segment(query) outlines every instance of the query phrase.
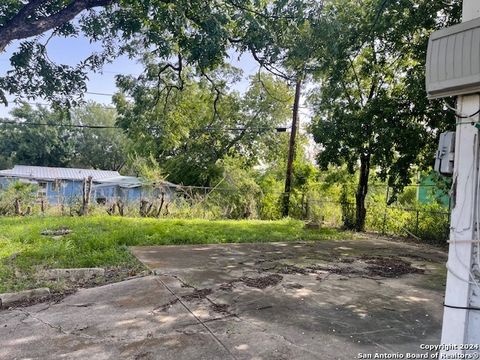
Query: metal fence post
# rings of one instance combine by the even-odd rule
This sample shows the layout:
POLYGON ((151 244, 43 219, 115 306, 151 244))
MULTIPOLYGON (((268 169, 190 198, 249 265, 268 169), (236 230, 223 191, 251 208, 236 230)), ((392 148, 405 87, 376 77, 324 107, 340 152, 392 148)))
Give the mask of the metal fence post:
POLYGON ((416 220, 415 231, 415 235, 417 235, 418 237, 419 225, 419 211, 420 210, 416 209, 416 220))
POLYGON ((384 214, 383 221, 382 231, 382 235, 385 235, 386 226, 387 216, 388 205, 389 191, 389 187, 387 184, 386 198, 384 214))
MULTIPOLYGON (((207 190, 208 189, 204 188, 204 197, 203 202, 206 203, 207 194, 207 190)), ((202 206, 203 210, 203 217, 205 220, 206 216, 206 211, 205 206, 206 205, 202 206)))
POLYGON ((307 220, 311 219, 310 218, 310 199, 308 195, 307 196, 306 202, 305 215, 307 220))

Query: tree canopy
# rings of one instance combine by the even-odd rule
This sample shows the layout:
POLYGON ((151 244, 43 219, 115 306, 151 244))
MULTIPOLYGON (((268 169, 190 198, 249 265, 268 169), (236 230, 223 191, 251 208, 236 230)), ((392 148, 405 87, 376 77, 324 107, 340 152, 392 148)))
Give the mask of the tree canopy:
POLYGON ((86 90, 87 72, 100 71, 103 65, 123 55, 140 60, 146 53, 160 65, 159 70, 174 69, 180 77, 183 68, 191 67, 200 74, 223 65, 228 57, 228 50, 233 47, 240 52, 249 51, 263 67, 279 74, 286 70, 294 73, 304 65, 305 52, 311 53, 312 43, 307 36, 315 19, 319 17, 323 3, 311 0, 259 1, 217 0, 213 1, 191 0, 168 1, 164 0, 34 0, 27 2, 21 0, 10 0, 0 6, 0 53, 12 45, 15 50, 10 59, 11 68, 0 80, 0 95, 10 94, 19 97, 26 96, 30 98, 41 97, 51 101, 68 105, 76 105, 86 90), (100 46, 100 51, 91 53, 87 58, 73 66, 54 63, 48 56, 48 43, 52 37, 82 37, 100 46))
POLYGON ((5 122, 0 123, 0 157, 3 167, 8 167, 17 164, 48 166, 67 166, 74 155, 74 143, 72 139, 72 132, 66 127, 61 127, 69 122, 65 112, 59 109, 51 111, 41 106, 35 108, 27 104, 23 104, 12 111, 12 120, 3 119, 5 122), (46 124, 45 126, 37 124, 46 124))
POLYGON ((12 68, 6 75, 0 78, 0 89, 3 95, 12 94, 17 96, 42 97, 52 101, 69 105, 77 103, 85 89, 88 71, 98 71, 106 63, 124 54, 132 58, 139 58, 146 52, 167 64, 171 58, 179 58, 182 64, 194 66, 202 70, 214 67, 223 61, 227 54, 228 35, 231 13, 237 10, 234 2, 190 0, 171 1, 159 0, 138 1, 130 0, 53 0, 34 0, 27 3, 20 0, 13 0, 0 5, 0 51, 4 50, 14 40, 21 41, 10 59, 12 68), (102 51, 92 54, 75 66, 53 63, 48 56, 48 41, 53 36, 72 38, 82 36, 89 40, 100 44, 102 51))
POLYGON ((315 115, 312 130, 315 140, 323 147, 317 160, 324 169, 329 165, 346 163, 352 172, 358 169, 360 173, 356 197, 357 207, 357 229, 362 231, 365 221, 365 197, 368 191, 369 172, 372 167, 378 171, 378 175, 397 190, 409 183, 412 175, 412 165, 431 160, 422 158, 425 149, 435 141, 439 130, 450 116, 440 101, 427 101, 424 85, 425 62, 428 37, 433 30, 458 20, 458 1, 438 3, 424 0, 391 2, 372 0, 353 1, 337 0, 327 3, 324 30, 317 35, 321 38, 330 38, 336 41, 323 41, 317 74, 319 86, 310 99, 314 107, 315 115))
POLYGON ((70 162, 71 166, 121 171, 128 162, 128 157, 131 144, 125 133, 120 128, 116 127, 117 115, 115 108, 107 107, 93 102, 89 102, 84 105, 76 108, 71 111, 71 120, 74 125, 89 126, 95 126, 100 125, 104 128, 94 128, 88 127, 80 128, 76 128, 72 136, 72 140, 74 141, 75 155, 70 162))
POLYGON ((0 167, 5 168, 18 164, 42 166, 79 167, 112 170, 119 170, 126 164, 128 153, 128 141, 121 129, 115 128, 116 116, 115 110, 93 103, 88 103, 71 112, 57 108, 50 110, 42 106, 33 107, 25 103, 11 111, 11 119, 3 119, 0 123, 0 167), (94 128, 101 125, 105 128, 94 128))
POLYGON ((259 161, 272 157, 280 138, 276 133, 276 128, 284 125, 290 111, 291 99, 288 89, 284 83, 269 76, 252 77, 251 86, 243 96, 224 87, 220 88, 205 80, 197 82, 184 80, 183 89, 174 88, 160 93, 155 85, 147 79, 122 78, 119 82, 119 87, 124 91, 115 98, 119 114, 118 124, 123 127, 133 143, 134 152, 142 156, 153 155, 169 176, 169 180, 190 185, 211 185, 221 172, 218 161, 228 156, 232 157, 243 156, 251 166, 257 165, 259 161), (134 101, 128 101, 126 95, 130 96, 134 101))

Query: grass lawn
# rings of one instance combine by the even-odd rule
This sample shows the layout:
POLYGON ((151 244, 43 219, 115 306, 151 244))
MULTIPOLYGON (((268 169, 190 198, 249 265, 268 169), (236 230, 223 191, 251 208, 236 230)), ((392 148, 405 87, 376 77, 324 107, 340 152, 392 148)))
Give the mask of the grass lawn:
POLYGON ((154 219, 93 216, 91 217, 44 217, 0 218, 0 292, 15 291, 42 286, 55 287, 55 284, 38 281, 33 274, 44 268, 115 267, 129 270, 133 274, 141 269, 141 264, 128 252, 128 246, 139 245, 167 245, 221 243, 259 242, 337 239, 354 236, 334 229, 308 230, 303 228, 304 222, 293 220, 269 221, 240 221, 230 220, 214 221, 202 220, 154 219), (71 230, 70 234, 58 237, 40 235, 43 230, 55 230, 60 228, 67 228, 71 230))

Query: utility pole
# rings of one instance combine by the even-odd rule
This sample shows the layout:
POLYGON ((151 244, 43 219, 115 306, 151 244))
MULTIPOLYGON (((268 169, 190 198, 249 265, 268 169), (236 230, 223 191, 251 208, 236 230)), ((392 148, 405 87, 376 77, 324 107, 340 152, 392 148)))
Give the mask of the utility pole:
POLYGON ((286 174, 284 195, 283 198, 283 208, 282 213, 283 217, 287 217, 289 214, 290 201, 290 197, 293 174, 293 163, 295 159, 296 138, 298 129, 299 117, 299 107, 301 90, 302 80, 301 76, 298 76, 296 81, 295 94, 294 99, 292 120, 291 131, 289 143, 289 149, 286 174))
MULTIPOLYGON (((478 350, 467 350, 459 348, 459 344, 480 344, 480 263, 480 250, 479 233, 480 221, 479 206, 480 202, 479 175, 479 130, 470 122, 479 122, 479 114, 467 119, 457 119, 461 123, 456 126, 455 154, 452 196, 453 206, 451 216, 449 252, 447 266, 448 271, 447 277, 442 335, 442 344, 447 345, 453 344, 457 348, 441 350, 447 355, 480 354, 478 350)), ((457 97, 457 112, 464 114, 475 114, 480 108, 480 94, 470 94, 457 97)), ((480 0, 463 0, 462 23, 480 17, 480 0)), ((472 48, 479 45, 477 39, 476 44, 472 43, 472 48)), ((478 56, 475 61, 479 61, 478 56)))

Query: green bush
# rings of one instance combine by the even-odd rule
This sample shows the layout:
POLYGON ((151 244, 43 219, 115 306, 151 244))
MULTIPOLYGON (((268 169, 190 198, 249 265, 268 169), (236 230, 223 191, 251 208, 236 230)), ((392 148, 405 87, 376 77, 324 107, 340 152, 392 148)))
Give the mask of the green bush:
POLYGON ((229 219, 253 219, 258 218, 258 204, 262 193, 261 188, 256 181, 254 170, 242 166, 237 159, 227 158, 222 161, 223 169, 223 177, 224 181, 221 184, 223 191, 217 191, 214 195, 221 198, 217 199, 217 203, 223 203, 223 217, 229 219))
POLYGON ((450 216, 448 211, 444 206, 434 203, 432 204, 418 206, 417 211, 412 213, 414 218, 408 225, 408 230, 423 240, 432 243, 438 243, 436 244, 444 243, 449 236, 450 224, 450 216))
POLYGON ((380 197, 371 197, 367 207, 367 219, 366 226, 367 230, 384 233, 389 235, 412 236, 412 235, 428 242, 440 244, 445 242, 449 234, 449 223, 450 219, 448 209, 438 203, 426 204, 421 204, 417 202, 400 204, 399 202, 390 206, 386 205, 384 200, 382 201, 380 197))
POLYGON ((5 191, 0 192, 0 215, 22 215, 32 213, 38 191, 38 186, 33 184, 16 181, 11 183, 5 191))

